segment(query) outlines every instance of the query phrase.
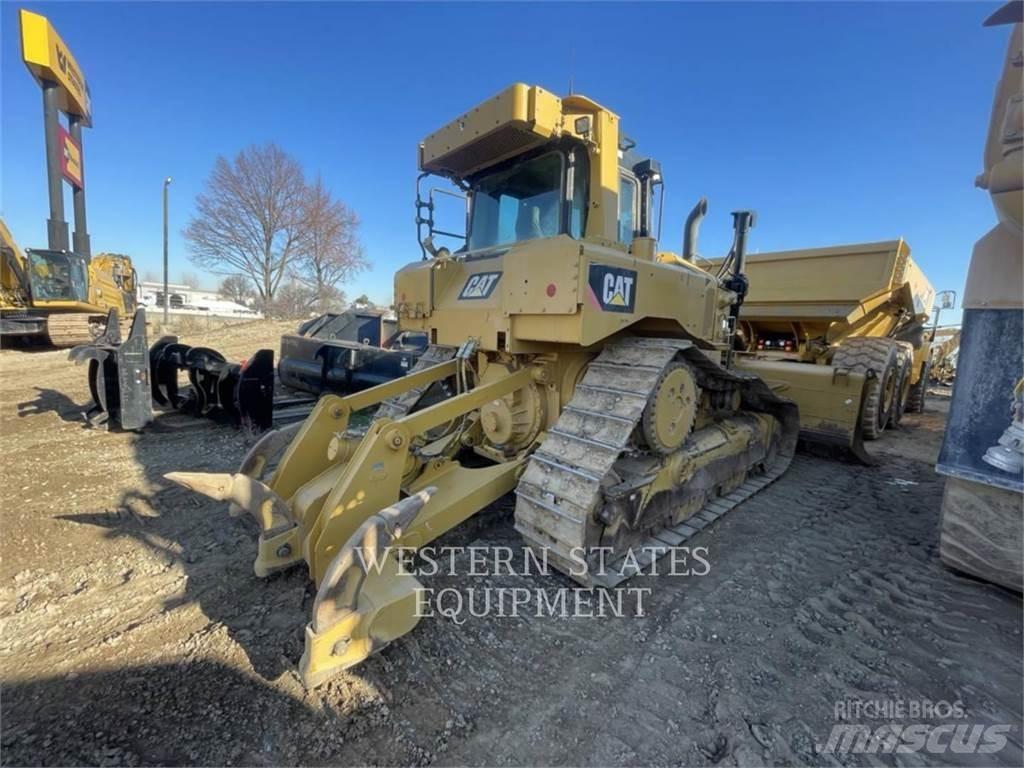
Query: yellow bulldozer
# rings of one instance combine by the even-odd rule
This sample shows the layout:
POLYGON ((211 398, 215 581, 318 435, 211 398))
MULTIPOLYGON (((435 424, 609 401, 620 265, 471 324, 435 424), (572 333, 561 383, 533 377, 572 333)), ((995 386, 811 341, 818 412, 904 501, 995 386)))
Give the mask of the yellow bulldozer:
POLYGON ((129 257, 116 254, 103 254, 87 259, 72 252, 34 249, 21 250, 4 222, 0 218, 0 338, 5 346, 13 340, 38 339, 57 347, 71 347, 89 342, 103 333, 110 308, 117 309, 120 317, 130 319, 136 303, 136 273, 129 257))
POLYGON ((560 98, 542 88, 515 84, 428 136, 420 146, 420 175, 436 174, 461 187, 469 199, 465 243, 454 252, 435 244, 433 228, 423 240, 424 258, 399 270, 394 281, 400 329, 425 333, 431 344, 408 376, 344 397, 324 395, 305 422, 266 435, 249 453, 237 474, 171 473, 167 478, 213 498, 230 501, 233 514, 252 514, 260 529, 255 571, 260 577, 305 562, 318 588, 299 669, 309 687, 363 660, 417 625, 419 581, 403 565, 399 552, 422 547, 507 493, 515 492, 515 527, 537 556, 585 586, 610 588, 637 573, 784 473, 795 450, 804 405, 823 439, 852 447, 859 444, 862 405, 871 373, 750 359, 739 368, 732 349, 744 294, 746 241, 755 217, 748 211, 733 212, 734 240, 721 276, 705 272, 684 254, 660 252, 655 238, 661 170, 657 161, 639 154, 614 113, 580 94, 560 98), (368 429, 353 429, 354 412, 377 408, 368 429))

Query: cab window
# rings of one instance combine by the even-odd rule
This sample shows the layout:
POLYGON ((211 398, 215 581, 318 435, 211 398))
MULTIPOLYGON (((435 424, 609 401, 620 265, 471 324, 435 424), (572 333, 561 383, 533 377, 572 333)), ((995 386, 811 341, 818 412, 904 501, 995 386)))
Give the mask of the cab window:
POLYGON ((473 250, 560 234, 562 207, 563 155, 558 152, 551 152, 520 163, 508 169, 490 174, 476 181, 473 188, 469 235, 469 250, 473 250))
POLYGON ((575 149, 569 155, 569 173, 571 184, 571 191, 568 233, 578 240, 584 236, 586 227, 588 179, 589 173, 587 153, 579 149, 575 149))
POLYGON ((631 244, 633 239, 635 230, 637 195, 637 181, 631 177, 622 174, 620 178, 619 203, 619 215, 618 219, 619 229, 618 240, 627 245, 631 244))

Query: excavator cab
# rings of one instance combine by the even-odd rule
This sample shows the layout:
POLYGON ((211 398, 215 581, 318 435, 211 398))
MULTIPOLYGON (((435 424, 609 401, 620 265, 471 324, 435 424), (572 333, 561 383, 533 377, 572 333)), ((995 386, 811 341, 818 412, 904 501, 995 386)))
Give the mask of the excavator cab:
POLYGON ((32 298, 36 303, 55 301, 84 303, 88 301, 88 280, 87 267, 85 259, 72 253, 62 251, 27 249, 25 253, 28 264, 28 279, 32 298))

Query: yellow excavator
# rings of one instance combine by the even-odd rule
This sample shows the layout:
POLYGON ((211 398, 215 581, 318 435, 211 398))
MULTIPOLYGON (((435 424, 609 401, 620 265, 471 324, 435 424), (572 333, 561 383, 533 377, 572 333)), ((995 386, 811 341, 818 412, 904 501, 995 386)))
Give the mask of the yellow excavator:
POLYGON ((692 261, 693 242, 681 255, 658 251, 661 168, 620 131, 619 116, 581 94, 560 98, 541 88, 517 83, 428 136, 420 146, 420 175, 436 174, 459 186, 469 198, 465 244, 454 252, 435 244, 432 203, 417 199, 430 232, 422 241, 425 256, 395 274, 395 298, 401 330, 425 332, 431 344, 407 376, 349 396, 325 395, 305 422, 266 435, 251 451, 236 474, 170 473, 167 478, 213 498, 231 501, 233 514, 252 514, 260 529, 255 574, 262 576, 305 562, 318 588, 299 671, 309 687, 363 660, 417 625, 420 582, 402 566, 401 551, 422 547, 510 491, 516 495, 515 526, 536 556, 587 587, 614 588, 780 476, 791 460, 802 425, 829 443, 859 445, 861 410, 870 373, 747 358, 740 368, 735 333, 747 284, 744 275, 746 241, 755 217, 747 210, 733 213, 734 244, 718 275, 701 270, 692 261), (376 407, 375 419, 362 431, 353 428, 353 413, 376 407), (813 420, 801 425, 798 404, 813 420))
POLYGON ((87 259, 72 252, 34 249, 20 250, 4 221, 0 218, 0 338, 6 347, 13 339, 40 339, 56 347, 70 347, 89 342, 103 333, 109 309, 116 308, 120 317, 130 319, 136 303, 136 274, 129 256, 114 254, 103 254, 87 259))

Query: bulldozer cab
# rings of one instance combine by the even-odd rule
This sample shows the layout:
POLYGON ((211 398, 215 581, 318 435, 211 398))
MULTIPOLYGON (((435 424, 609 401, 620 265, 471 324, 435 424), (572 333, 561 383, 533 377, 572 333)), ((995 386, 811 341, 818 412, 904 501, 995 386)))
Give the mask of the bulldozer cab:
MULTIPOLYGON (((589 155, 583 142, 562 141, 557 145, 514 158, 469 180, 467 227, 464 246, 457 252, 476 252, 505 247, 528 240, 566 235, 578 240, 585 237, 588 208, 589 155)), ((636 236, 649 236, 656 231, 654 212, 657 202, 657 191, 662 182, 657 162, 627 152, 620 161, 619 172, 617 215, 614 240, 628 249, 636 236)))
POLYGON ((85 303, 88 299, 88 279, 86 259, 72 253, 61 251, 26 249, 27 275, 31 296, 35 304, 50 302, 76 302, 85 303))
POLYGON ((436 235, 465 241, 456 252, 474 254, 510 247, 530 240, 566 235, 575 239, 588 239, 629 250, 635 237, 652 237, 656 231, 654 209, 661 183, 660 164, 634 152, 635 142, 620 133, 617 116, 589 99, 578 95, 559 99, 540 88, 516 84, 426 138, 420 148, 421 177, 432 174, 450 180, 466 197, 466 223, 464 236, 434 225, 436 189, 427 201, 418 197, 418 210, 429 212, 417 221, 427 225, 430 239, 425 252, 437 253, 432 241, 436 235))

